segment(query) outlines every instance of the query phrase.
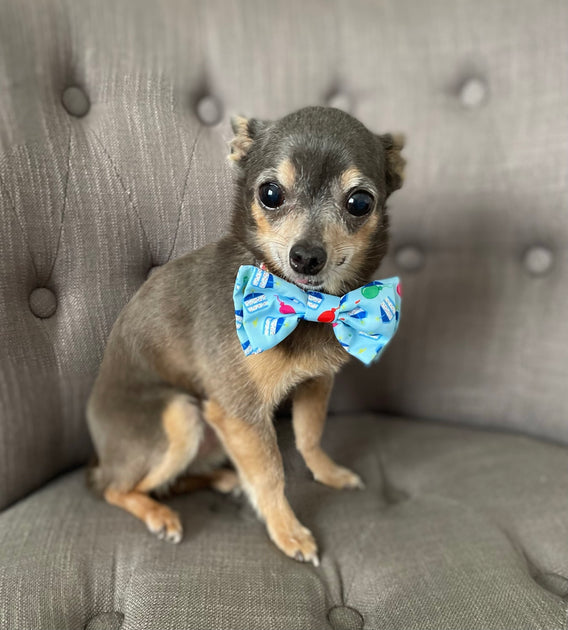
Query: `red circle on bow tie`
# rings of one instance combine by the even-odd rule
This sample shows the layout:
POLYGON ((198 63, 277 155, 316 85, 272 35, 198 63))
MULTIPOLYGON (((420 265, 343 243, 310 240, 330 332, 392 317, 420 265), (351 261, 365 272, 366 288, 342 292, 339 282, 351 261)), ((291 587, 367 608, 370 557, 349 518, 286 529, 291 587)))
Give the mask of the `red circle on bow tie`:
POLYGON ((335 317, 335 312, 338 308, 332 308, 332 309, 322 312, 318 317, 317 321, 319 322, 326 323, 330 323, 334 321, 335 317))

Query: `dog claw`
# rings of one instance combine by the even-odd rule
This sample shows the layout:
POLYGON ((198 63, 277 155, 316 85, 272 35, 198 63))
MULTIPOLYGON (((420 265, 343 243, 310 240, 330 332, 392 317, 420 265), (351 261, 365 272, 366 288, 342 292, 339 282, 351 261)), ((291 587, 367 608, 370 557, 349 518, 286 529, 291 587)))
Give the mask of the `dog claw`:
POLYGON ((182 528, 180 520, 176 513, 171 510, 166 506, 161 505, 148 513, 146 516, 146 524, 149 530, 160 540, 176 544, 180 542, 182 538, 182 528))
POLYGON ((166 536, 166 540, 174 544, 178 544, 180 542, 182 537, 181 532, 175 531, 170 533, 166 536))
POLYGON ((315 567, 319 567, 319 559, 316 553, 312 554, 306 558, 301 551, 297 551, 294 556, 294 560, 301 562, 306 562, 310 563, 315 567))
POLYGON ((270 536, 280 550, 295 561, 311 563, 315 566, 319 566, 319 561, 317 555, 317 546, 311 532, 297 521, 291 522, 286 530, 269 530, 270 536))

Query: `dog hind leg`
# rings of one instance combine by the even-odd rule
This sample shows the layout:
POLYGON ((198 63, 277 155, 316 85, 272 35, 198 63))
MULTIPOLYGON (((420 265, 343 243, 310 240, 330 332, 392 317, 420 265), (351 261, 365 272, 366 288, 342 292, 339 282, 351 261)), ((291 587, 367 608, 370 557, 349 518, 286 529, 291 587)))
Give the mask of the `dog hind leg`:
POLYGON ((162 426, 167 442, 167 447, 164 453, 135 487, 127 489, 111 482, 103 492, 104 499, 110 504, 120 507, 143 521, 152 533, 169 542, 178 543, 182 537, 182 527, 179 517, 172 509, 150 497, 149 493, 169 484, 185 470, 198 452, 203 433, 203 423, 199 409, 187 395, 176 395, 168 402, 162 413, 162 426))

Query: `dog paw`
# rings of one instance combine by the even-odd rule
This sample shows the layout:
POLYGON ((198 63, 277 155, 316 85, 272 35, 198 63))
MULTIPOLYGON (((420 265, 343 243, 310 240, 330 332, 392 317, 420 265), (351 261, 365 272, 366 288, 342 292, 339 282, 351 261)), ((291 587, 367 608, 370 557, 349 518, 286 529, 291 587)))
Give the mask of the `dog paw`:
POLYGON ((178 543, 181 541, 183 532, 181 523, 178 515, 168 507, 164 505, 161 505, 148 511, 145 517, 145 522, 150 532, 156 535, 158 539, 173 543, 178 543))
POLYGON ((326 470, 314 472, 314 477, 316 481, 331 487, 338 489, 364 489, 364 483, 358 475, 345 467, 335 465, 334 467, 326 467, 326 470))
POLYGON ((292 527, 286 528, 276 528, 269 532, 270 537, 279 549, 288 556, 298 561, 312 563, 315 567, 319 566, 319 560, 317 552, 317 546, 312 533, 297 521, 292 527))

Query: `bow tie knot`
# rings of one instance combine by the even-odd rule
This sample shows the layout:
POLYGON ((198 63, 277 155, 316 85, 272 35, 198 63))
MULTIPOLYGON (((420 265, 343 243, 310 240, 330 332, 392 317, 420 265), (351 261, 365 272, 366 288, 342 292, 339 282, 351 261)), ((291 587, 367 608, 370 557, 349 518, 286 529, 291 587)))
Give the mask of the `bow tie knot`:
POLYGON ((256 354, 271 348, 278 344, 294 330, 301 319, 309 321, 331 324, 338 340, 345 350, 368 365, 379 356, 386 345, 394 335, 398 326, 400 307, 400 286, 398 277, 373 282, 339 297, 315 291, 305 291, 265 270, 249 265, 240 267, 236 278, 233 297, 234 301, 237 333, 245 354, 256 354))

